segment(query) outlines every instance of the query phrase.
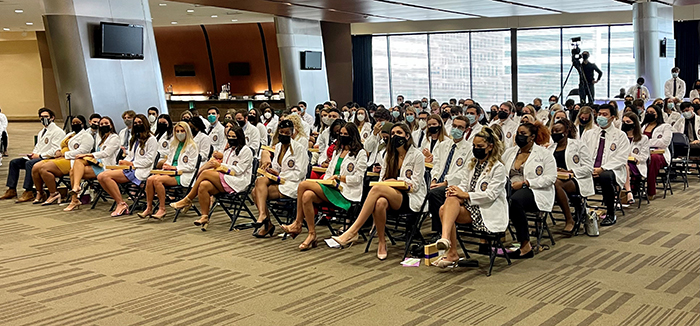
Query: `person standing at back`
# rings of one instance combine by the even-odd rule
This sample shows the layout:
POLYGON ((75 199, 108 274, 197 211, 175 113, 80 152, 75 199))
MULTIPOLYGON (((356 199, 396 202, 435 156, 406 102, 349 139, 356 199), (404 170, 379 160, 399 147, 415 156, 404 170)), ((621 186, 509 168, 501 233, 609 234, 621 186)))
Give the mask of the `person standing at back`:
POLYGON ((583 60, 579 74, 580 78, 579 83, 579 95, 582 103, 589 103, 594 104, 595 90, 594 85, 601 80, 603 74, 602 71, 598 68, 596 64, 592 63, 588 60, 591 54, 587 51, 584 51, 581 55, 583 60), (594 72, 598 74, 597 78, 594 79, 594 72), (585 75, 585 79, 581 77, 585 75), (588 97, 588 102, 586 100, 588 97))
POLYGON ((672 98, 675 103, 681 103, 685 95, 686 90, 686 86, 685 81, 679 78, 680 68, 675 67, 671 69, 672 78, 666 81, 664 87, 664 93, 666 98, 672 98))

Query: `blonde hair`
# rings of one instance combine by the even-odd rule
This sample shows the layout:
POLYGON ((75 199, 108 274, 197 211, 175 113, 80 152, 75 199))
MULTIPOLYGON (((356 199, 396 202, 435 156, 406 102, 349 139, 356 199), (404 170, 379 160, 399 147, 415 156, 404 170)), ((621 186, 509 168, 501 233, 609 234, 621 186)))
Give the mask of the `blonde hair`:
MULTIPOLYGON (((194 142, 189 124, 183 121, 181 121, 174 124, 173 131, 175 134, 176 127, 180 127, 184 129, 186 134, 185 140, 183 142, 184 144, 182 149, 183 153, 189 146, 196 146, 195 142, 194 142)), ((170 148, 170 152, 169 157, 173 157, 176 150, 180 143, 179 139, 177 137, 173 137, 171 141, 170 148)))
POLYGON ((300 116, 295 114, 287 115, 285 119, 290 121, 294 124, 294 128, 297 135, 293 139, 297 140, 302 137, 307 138, 308 138, 302 124, 301 118, 300 116))
MULTIPOLYGON (((485 171, 489 171, 496 163, 501 161, 501 157, 504 151, 505 151, 505 147, 503 143, 499 138, 495 131, 489 127, 483 127, 481 131, 473 137, 479 137, 489 144, 493 145, 492 151, 490 153, 487 159, 487 166, 485 171)), ((469 163, 469 169, 474 169, 478 160, 474 156, 469 163)))
POLYGON ((549 118, 548 123, 547 121, 547 126, 550 130, 553 125, 554 117, 556 114, 556 112, 562 111, 563 113, 563 109, 562 107, 558 102, 550 107, 549 118), (554 114, 551 113, 554 112, 554 114))
POLYGON ((414 107, 412 106, 408 106, 410 107, 407 107, 404 113, 412 112, 414 115, 415 120, 411 123, 410 123, 407 121, 404 122, 409 126, 409 130, 410 128, 412 132, 418 129, 418 125, 417 121, 418 117, 418 113, 414 107))
POLYGON ((528 118, 528 122, 530 123, 534 123, 536 120, 536 119, 533 115, 529 114, 523 114, 525 115, 521 116, 519 123, 523 123, 523 119, 526 118, 528 118))

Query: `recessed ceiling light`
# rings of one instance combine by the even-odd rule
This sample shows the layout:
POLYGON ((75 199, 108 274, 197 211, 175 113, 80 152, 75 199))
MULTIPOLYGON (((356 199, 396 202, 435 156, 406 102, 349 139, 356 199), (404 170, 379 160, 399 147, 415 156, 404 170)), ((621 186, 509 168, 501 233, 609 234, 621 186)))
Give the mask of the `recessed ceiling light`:
POLYGON ((33 22, 26 22, 26 25, 31 26, 33 25, 33 22))
POLYGON ((230 20, 233 22, 237 22, 239 20, 235 19, 230 20))
POLYGON ((193 13, 194 11, 194 9, 188 9, 187 12, 189 13, 193 13))
POLYGON ((3 28, 3 31, 10 31, 10 28, 3 28))
POLYGON ((15 9, 14 12, 20 14, 24 12, 23 9, 15 9))
POLYGON ((330 10, 329 8, 329 11, 334 12, 337 10, 331 8, 330 10))
POLYGON ((171 21, 171 24, 174 25, 178 24, 178 22, 176 21, 171 21))
POLYGON ((292 6, 292 3, 286 2, 288 3, 284 3, 287 4, 285 5, 292 6))
POLYGON ((211 15, 211 18, 218 18, 218 15, 211 15))
POLYGON ((160 2, 159 6, 163 7, 168 5, 165 3, 161 3, 160 2))

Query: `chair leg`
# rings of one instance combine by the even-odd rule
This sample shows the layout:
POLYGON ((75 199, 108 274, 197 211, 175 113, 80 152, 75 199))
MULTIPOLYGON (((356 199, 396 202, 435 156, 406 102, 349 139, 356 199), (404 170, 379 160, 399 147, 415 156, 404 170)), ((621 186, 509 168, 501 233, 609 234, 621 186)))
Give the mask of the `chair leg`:
POLYGON ((492 245, 492 241, 488 239, 487 243, 489 248, 489 259, 490 263, 489 264, 489 268, 487 273, 487 277, 490 276, 491 276, 493 267, 495 261, 496 255, 498 249, 494 249, 492 245))
POLYGON ((365 251, 363 252, 367 253, 371 244, 372 240, 374 237, 376 233, 376 227, 373 226, 367 241, 367 246, 366 244, 365 251))

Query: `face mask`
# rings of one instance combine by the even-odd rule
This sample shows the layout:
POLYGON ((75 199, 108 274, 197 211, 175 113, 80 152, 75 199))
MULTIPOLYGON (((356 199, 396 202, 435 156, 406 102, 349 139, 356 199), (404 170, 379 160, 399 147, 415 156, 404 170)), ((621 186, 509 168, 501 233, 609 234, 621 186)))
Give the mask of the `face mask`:
POLYGON ((351 142, 351 137, 349 136, 342 136, 342 135, 338 137, 338 138, 340 145, 344 145, 342 146, 349 145, 351 142))
POLYGON ((672 73, 673 78, 677 78, 679 74, 677 73, 672 73))
POLYGON ((694 86, 695 89, 700 89, 700 84, 695 84, 695 88, 694 86))
POLYGON ((552 116, 554 116, 555 115, 557 111, 551 111, 550 114, 552 116))
POLYGON ((439 126, 430 126, 432 127, 428 127, 428 132, 431 134, 437 134, 439 131, 441 127, 439 126))
POLYGON ((428 107, 428 103, 426 102, 421 102, 421 106, 422 108, 426 108, 428 107))
POLYGON ((361 122, 364 121, 365 117, 365 115, 363 114, 357 114, 357 117, 356 115, 357 120, 361 122))
POLYGON ((246 122, 245 120, 237 120, 238 125, 241 127, 245 126, 246 122))
POLYGON ((563 133, 552 133, 551 135, 552 139, 555 143, 559 143, 564 137, 563 133))
POLYGON ((479 121, 483 120, 485 117, 485 116, 483 113, 479 115, 478 120, 479 121))
POLYGON ((344 119, 347 120, 349 119, 350 115, 350 113, 346 111, 344 112, 343 113, 344 119))
POLYGON ((72 124, 71 127, 72 131, 77 134, 78 133, 83 130, 81 124, 72 124))
POLYGON ((108 125, 104 125, 106 126, 100 126, 99 129, 100 134, 103 135, 109 133, 111 131, 111 127, 108 125))
POLYGON ((176 135, 177 139, 181 142, 185 140, 186 136, 186 133, 184 132, 180 132, 176 133, 176 135))
POLYGON ((400 112, 398 111, 392 111, 391 113, 394 118, 398 118, 400 114, 400 112))
POLYGON ((407 141, 405 137, 396 135, 395 135, 391 137, 391 141, 394 147, 395 148, 397 149, 405 145, 406 141, 407 141))
POLYGON ((280 135, 282 134, 278 135, 278 138, 281 144, 285 145, 290 144, 291 140, 291 136, 287 135, 280 135))
POLYGON ((93 130, 98 130, 99 128, 99 124, 91 124, 90 127, 93 130))
POLYGON ((580 124, 582 125, 586 125, 588 124, 590 120, 588 119, 579 119, 580 124))
POLYGON ((643 82, 639 82, 639 81, 636 83, 640 86, 644 85, 643 84, 643 82))
POLYGON ((646 114, 644 119, 645 123, 649 123, 655 121, 656 119, 656 115, 654 114, 646 114))
POLYGON ((299 112, 297 111, 293 112, 292 111, 291 115, 295 115, 298 116, 299 114, 299 112))
POLYGON ((557 103, 558 102, 553 101, 549 101, 550 106, 551 106, 557 103))
POLYGON ((555 118, 554 120, 554 124, 555 123, 559 121, 561 121, 561 118, 555 118))
POLYGON ((406 121, 409 123, 413 123, 414 119, 415 121, 415 116, 411 115, 407 115, 406 117, 406 121))
POLYGON ((156 120, 156 116, 154 115, 149 115, 148 118, 149 121, 152 125, 156 120))
POLYGON ((129 120, 124 120, 125 125, 129 128, 131 128, 133 125, 133 119, 127 119, 129 120))
POLYGON ((672 109, 674 108, 674 104, 672 103, 667 103, 667 107, 668 109, 672 109))
POLYGON ((230 148, 231 147, 236 147, 237 143, 238 143, 237 138, 229 138, 228 137, 227 142, 230 148))
POLYGON ((596 121, 601 128, 605 128, 608 126, 609 122, 609 121, 606 117, 600 116, 599 115, 596 119, 596 121))
POLYGON ((167 123, 158 123, 156 133, 164 133, 167 129, 167 123))
POLYGON ((42 125, 47 126, 51 123, 50 119, 45 117, 41 117, 40 122, 41 120, 42 125))
POLYGON ((271 119, 272 115, 270 112, 265 112, 264 115, 265 119, 271 119))
POLYGON ((472 151, 473 153, 473 155, 476 159, 481 160, 485 159, 487 156, 486 149, 484 148, 478 148, 474 147, 472 151))
POLYGON ((623 132, 627 132, 630 131, 634 129, 634 124, 632 123, 624 123, 621 125, 621 129, 623 132))
POLYGON ((459 139, 463 137, 464 131, 461 130, 457 128, 452 128, 451 131, 451 135, 453 138, 454 139, 459 139))
POLYGON ((207 120, 211 123, 213 123, 217 121, 216 115, 210 114, 209 116, 208 114, 207 120))
POLYGON ((418 123, 418 125, 420 129, 424 129, 427 125, 427 122, 424 120, 419 120, 418 123))
POLYGON ((582 58, 585 60, 587 60, 589 57, 589 55, 587 54, 582 54, 582 58))
POLYGON ((370 117, 374 117, 374 112, 370 112, 369 115, 370 113, 370 117))
POLYGON ((507 118, 509 114, 507 112, 503 111, 499 111, 498 114, 498 118, 502 120, 507 118))
POLYGON ((516 135, 515 140, 516 145, 521 148, 527 145, 529 136, 523 135, 516 135))
POLYGON ((469 124, 470 125, 474 124, 476 120, 476 116, 472 114, 467 114, 466 116, 467 120, 468 118, 469 124))
POLYGON ((134 125, 133 128, 133 132, 139 134, 137 133, 141 133, 145 131, 145 126, 142 124, 138 124, 140 125, 134 125))
POLYGON ((684 111, 682 114, 685 119, 689 119, 693 118, 693 114, 694 115, 692 111, 684 111))

